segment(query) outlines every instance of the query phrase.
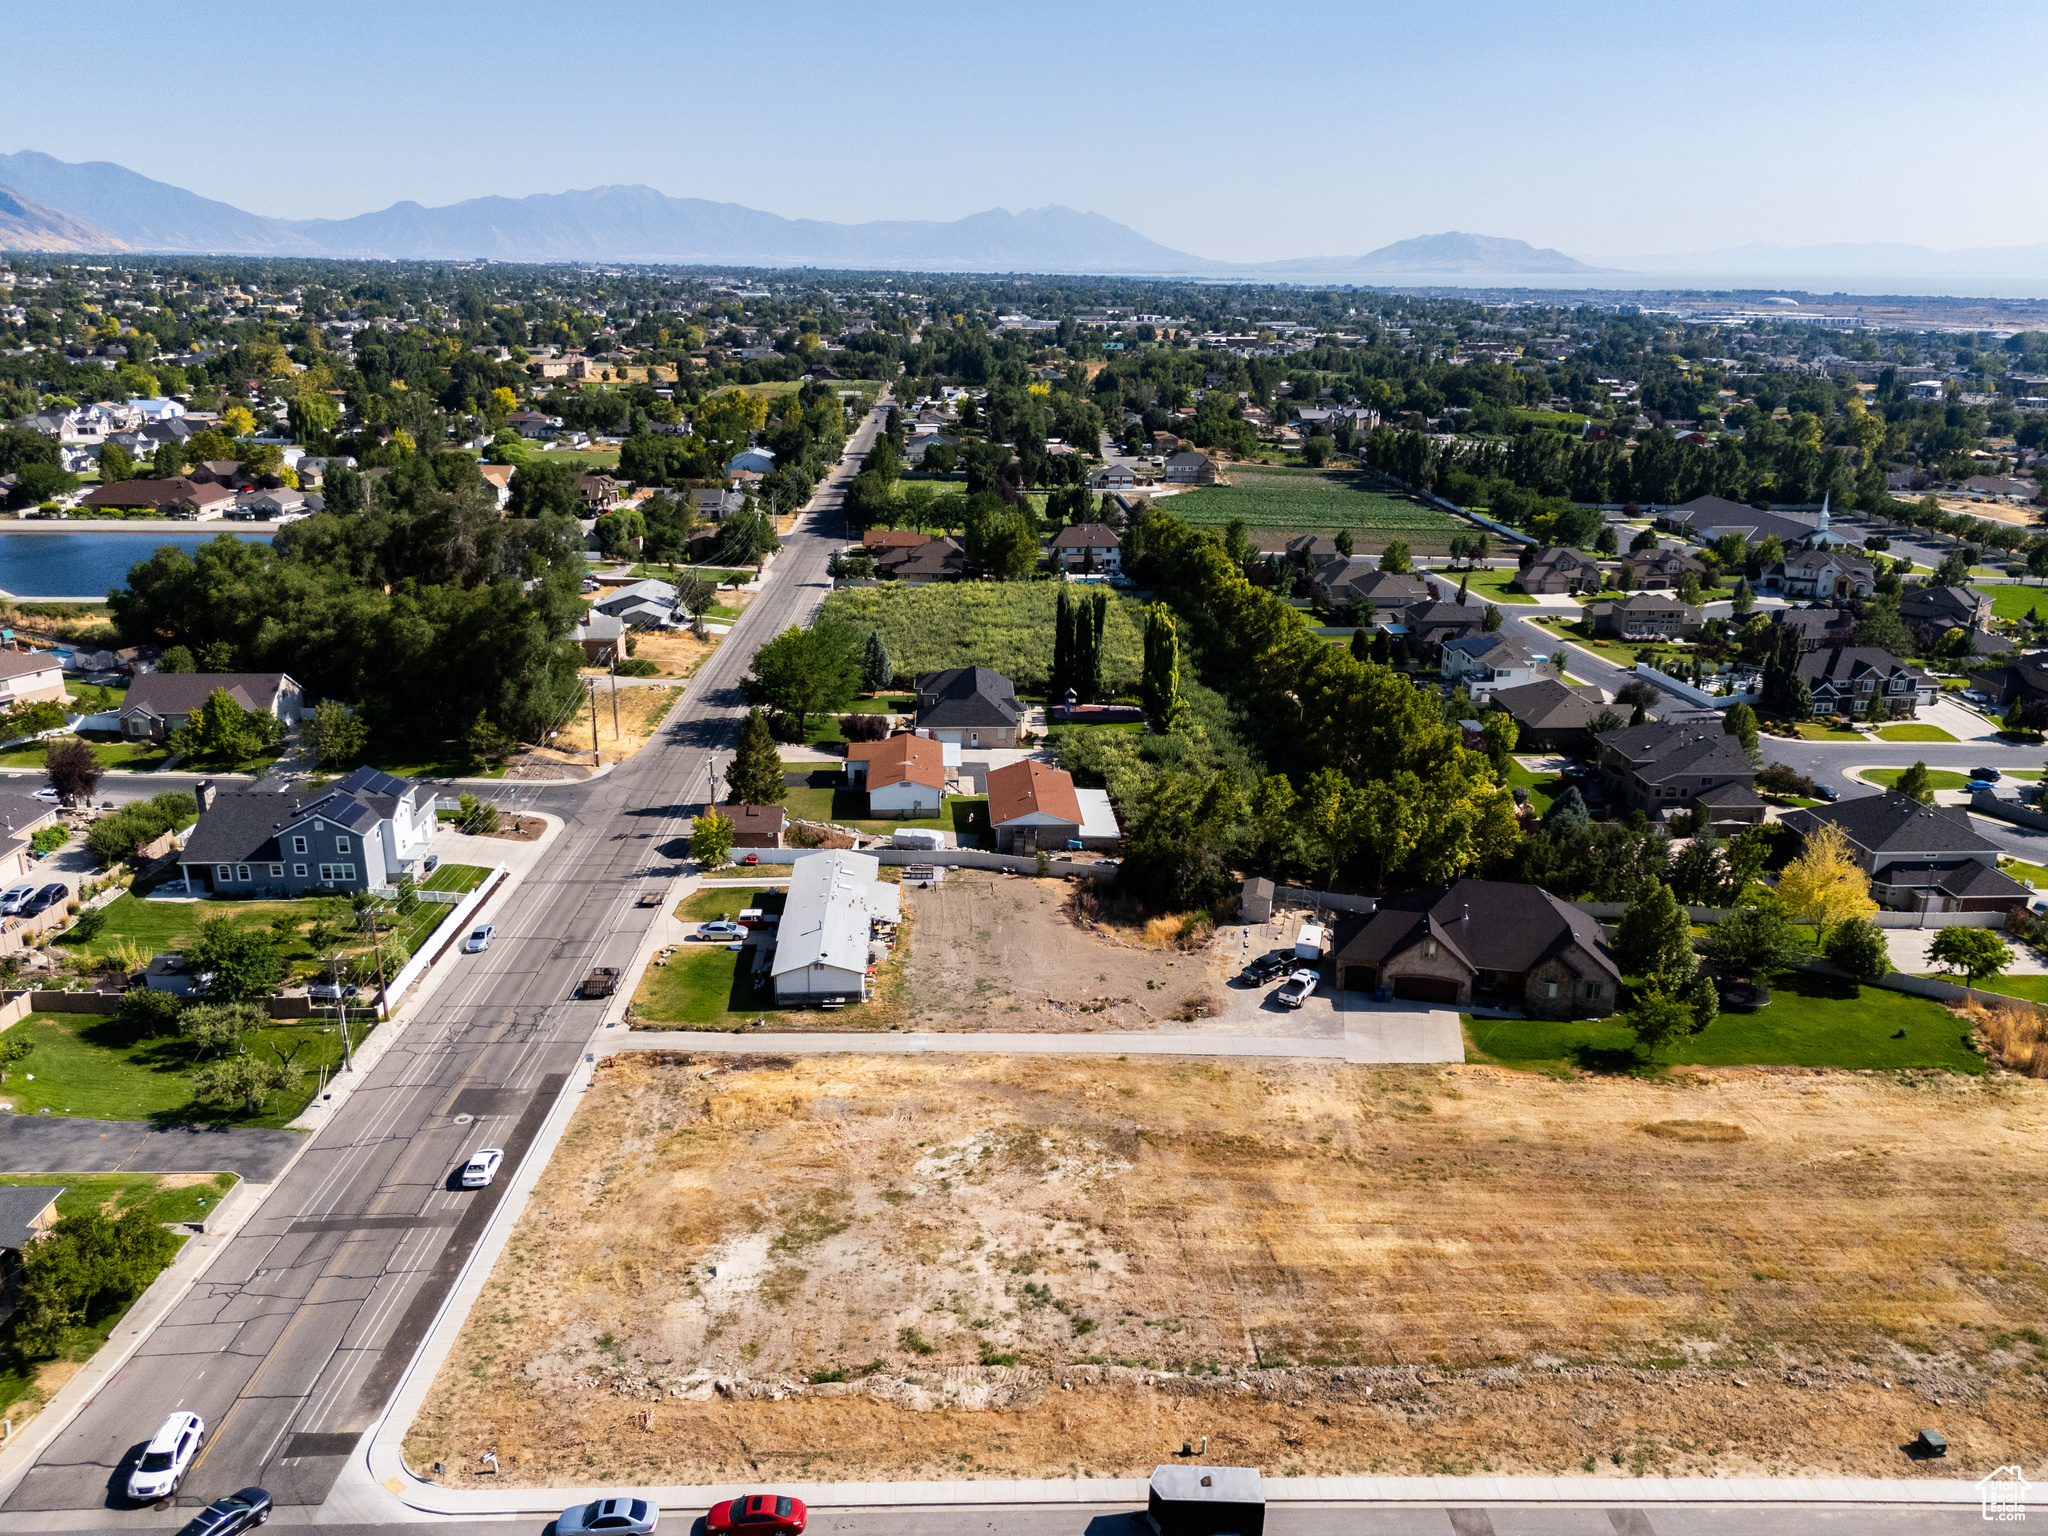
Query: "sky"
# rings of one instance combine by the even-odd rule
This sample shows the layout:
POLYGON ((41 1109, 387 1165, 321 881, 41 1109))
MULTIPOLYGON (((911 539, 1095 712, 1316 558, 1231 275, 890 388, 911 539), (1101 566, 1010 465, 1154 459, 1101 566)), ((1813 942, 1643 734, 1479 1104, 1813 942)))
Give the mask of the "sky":
POLYGON ((51 66, 12 70, 0 147, 109 161, 260 214, 345 217, 409 199, 426 204, 624 183, 829 221, 937 219, 1056 203, 1104 214, 1182 252, 1238 262, 1360 253, 1396 240, 1453 229, 1516 238, 1593 259, 1768 244, 1903 241, 1946 249, 2048 242, 2048 199, 2040 195, 2043 93, 2033 64, 2048 43, 2048 8, 2037 1, 1639 4, 1331 3, 1309 7, 1208 4, 890 3, 465 0, 300 0, 289 6, 213 0, 200 21, 171 24, 141 6, 9 6, 0 21, 0 56, 51 66))

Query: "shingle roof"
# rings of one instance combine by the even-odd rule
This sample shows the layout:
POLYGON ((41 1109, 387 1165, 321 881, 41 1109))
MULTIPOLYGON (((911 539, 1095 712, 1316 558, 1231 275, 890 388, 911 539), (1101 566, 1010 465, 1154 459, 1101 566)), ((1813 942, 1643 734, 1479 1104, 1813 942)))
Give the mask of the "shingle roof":
POLYGON ((991 826, 999 826, 1028 815, 1043 814, 1078 826, 1084 818, 1071 776, 1063 770, 1041 762, 1026 759, 991 771, 987 777, 989 815, 991 826))
POLYGON ((1723 733, 1718 727, 1703 727, 1662 722, 1648 722, 1602 734, 1598 739, 1602 748, 1610 748, 1627 760, 1633 772, 1647 784, 1678 776, 1708 773, 1753 780, 1756 769, 1737 740, 1723 733))
POLYGON ((1869 673, 1887 679, 1900 672, 1918 680, 1926 675, 1877 647, 1835 646, 1803 654, 1796 669, 1799 676, 1810 685, 1823 682, 1839 686, 1869 673))
POLYGON ((1099 523, 1075 524, 1061 530, 1050 542, 1053 549, 1108 549, 1120 547, 1120 541, 1106 526, 1099 523))
POLYGON ((8 650, 0 650, 0 679, 26 676, 45 671, 62 671, 63 662, 54 652, 28 652, 8 650))
POLYGON ((135 678, 125 696, 119 712, 124 715, 141 711, 161 718, 192 713, 200 709, 215 690, 223 687, 246 710, 270 711, 281 687, 291 679, 284 673, 237 674, 152 672, 135 678))
POLYGON ((64 1191, 66 1186, 22 1186, 0 1187, 0 1249, 20 1250, 35 1238, 35 1230, 29 1225, 44 1213, 64 1191))
POLYGON ((427 785, 362 767, 321 791, 301 797, 251 791, 219 793, 194 827, 180 860, 189 864, 276 862, 283 857, 279 835, 295 824, 317 816, 365 837, 394 814, 399 799, 427 791, 427 785))
POLYGON ((1596 687, 1573 688, 1556 679, 1546 678, 1534 682, 1492 692, 1490 704, 1503 710, 1526 729, 1585 729, 1608 706, 1596 687))
POLYGON ((1383 962, 1427 937, 1435 937, 1474 970, 1525 972, 1547 956, 1577 945, 1591 960, 1591 967, 1617 983, 1621 976, 1600 935, 1599 925, 1589 916, 1538 887, 1518 883, 1462 879, 1448 886, 1434 886, 1383 901, 1372 915, 1341 925, 1334 955, 1340 963, 1372 965, 1383 962))
POLYGON ((926 674, 917 679, 918 708, 917 723, 922 728, 965 728, 1014 726, 1022 717, 1023 710, 1016 700, 1012 680, 985 667, 976 666, 926 674))
POLYGON ((1963 809, 1920 804, 1909 796, 1893 792, 1841 802, 1835 805, 1787 812, 1783 821, 1805 836, 1824 823, 1836 825, 1854 844, 1870 853, 1942 855, 1996 851, 1998 846, 1975 831, 1963 809))
POLYGON ((932 738, 910 735, 897 735, 878 742, 858 742, 848 745, 847 762, 867 762, 867 787, 869 791, 895 783, 912 782, 944 790, 947 781, 941 744, 932 738))
POLYGON ((1892 885, 1931 886, 1955 898, 1972 897, 2008 898, 2016 902, 2031 902, 2037 892, 1992 865, 1976 860, 1897 862, 1887 865, 1883 873, 1884 880, 1892 885))

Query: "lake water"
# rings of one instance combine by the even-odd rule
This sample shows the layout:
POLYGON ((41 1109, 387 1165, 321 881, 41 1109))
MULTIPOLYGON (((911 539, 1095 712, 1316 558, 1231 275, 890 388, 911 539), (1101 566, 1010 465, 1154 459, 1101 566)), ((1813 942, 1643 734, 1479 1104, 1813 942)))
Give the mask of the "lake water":
MULTIPOLYGON (((147 559, 162 545, 174 545, 189 553, 215 537, 217 533, 8 533, 0 533, 0 591, 19 597, 89 597, 102 601, 108 589, 123 584, 130 566, 147 559)), ((267 542, 271 535, 235 535, 249 542, 267 542)))

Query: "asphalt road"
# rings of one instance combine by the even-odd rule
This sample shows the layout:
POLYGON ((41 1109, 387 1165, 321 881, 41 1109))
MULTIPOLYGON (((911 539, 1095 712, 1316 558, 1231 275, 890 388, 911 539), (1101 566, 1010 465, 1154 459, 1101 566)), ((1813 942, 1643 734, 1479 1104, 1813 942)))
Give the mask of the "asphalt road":
POLYGON ((0 1166, 14 1173, 124 1171, 162 1173, 230 1171, 253 1183, 268 1183, 276 1177, 305 1138, 298 1131, 177 1125, 161 1129, 146 1123, 7 1114, 0 1116, 0 1166))
MULTIPOLYGON (((705 799, 709 756, 732 742, 744 710, 738 686, 758 645, 808 616, 829 589, 826 571, 849 465, 826 480, 772 567, 769 582, 696 676, 656 742, 603 777, 547 793, 546 808, 564 817, 565 830, 495 913, 498 941, 443 984, 192 1291, 20 1481, 0 1509, 0 1526, 21 1513, 128 1509, 119 1490, 134 1456, 166 1413, 190 1408, 209 1423, 209 1442, 172 1511, 114 1522, 132 1528, 175 1527, 196 1505, 250 1483, 269 1487, 280 1506, 318 1506, 350 1451, 386 1403, 605 1007, 572 995, 590 966, 627 964, 654 916, 632 904, 649 882, 678 874, 688 803, 705 799), (453 1189, 454 1172, 476 1146, 503 1146, 508 1164, 491 1190, 453 1189)), ((872 416, 854 436, 863 450, 876 431, 872 416)))

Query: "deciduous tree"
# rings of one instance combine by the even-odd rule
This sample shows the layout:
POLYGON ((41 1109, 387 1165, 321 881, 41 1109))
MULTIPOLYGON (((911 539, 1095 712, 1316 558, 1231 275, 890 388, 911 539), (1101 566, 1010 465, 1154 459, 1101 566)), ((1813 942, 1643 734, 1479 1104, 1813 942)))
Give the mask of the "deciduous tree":
POLYGON ((1963 972, 1969 983, 1974 984, 1978 979, 1999 974, 2011 963, 2011 950, 1994 931, 1979 928, 1951 927, 1939 930, 1928 951, 1930 958, 1945 969, 1963 972))
POLYGON ((706 870, 720 868, 729 861, 734 839, 734 823, 714 808, 708 809, 695 819, 691 842, 692 854, 706 870))
POLYGON ((1813 925, 1817 939, 1825 929, 1853 918, 1869 918, 1879 909, 1868 893, 1869 882, 1846 835, 1832 823, 1821 822, 1806 834, 1804 850, 1782 871, 1777 892, 1795 915, 1813 925))

